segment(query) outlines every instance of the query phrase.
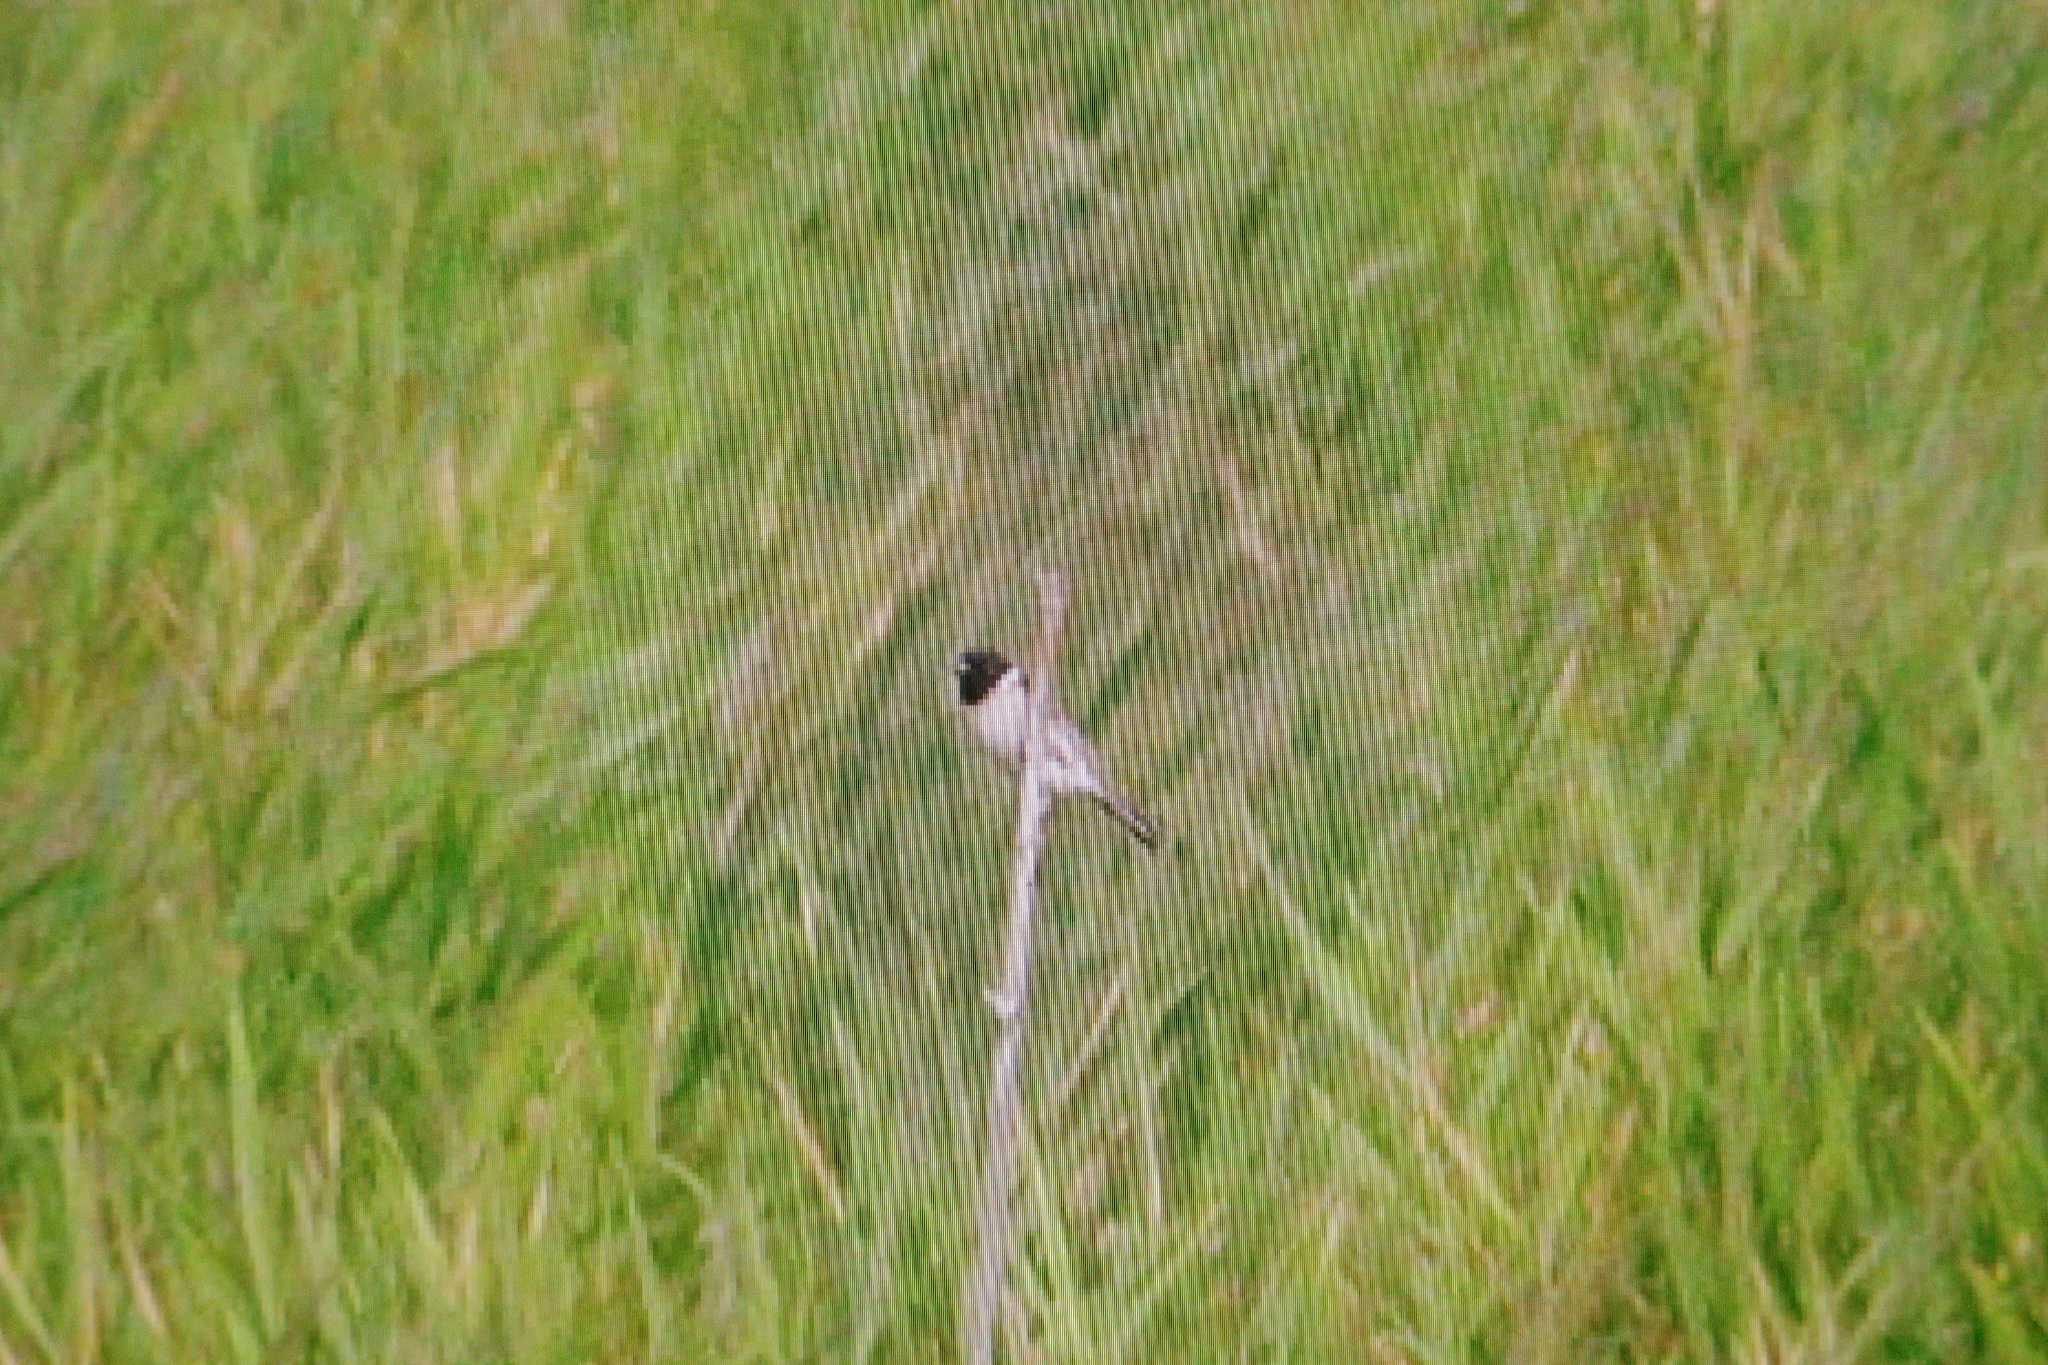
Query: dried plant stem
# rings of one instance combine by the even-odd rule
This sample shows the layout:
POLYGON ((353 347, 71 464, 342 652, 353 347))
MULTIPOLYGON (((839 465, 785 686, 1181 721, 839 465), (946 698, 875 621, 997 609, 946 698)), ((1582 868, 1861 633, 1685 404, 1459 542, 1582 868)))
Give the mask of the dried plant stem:
POLYGON ((1019 813, 1011 881, 1010 907, 1001 984, 989 997, 998 1021, 988 1108, 988 1130, 983 1187, 978 1219, 978 1253, 963 1312, 963 1354, 973 1362, 992 1362, 995 1326, 1011 1247, 1010 1202, 1021 1123, 1019 1076, 1028 1004, 1037 872, 1051 801, 1041 770, 1042 739, 1052 704, 1053 671, 1063 631, 1066 602, 1065 580, 1055 571, 1039 574, 1040 633, 1030 665, 1029 718, 1020 785, 1019 813))

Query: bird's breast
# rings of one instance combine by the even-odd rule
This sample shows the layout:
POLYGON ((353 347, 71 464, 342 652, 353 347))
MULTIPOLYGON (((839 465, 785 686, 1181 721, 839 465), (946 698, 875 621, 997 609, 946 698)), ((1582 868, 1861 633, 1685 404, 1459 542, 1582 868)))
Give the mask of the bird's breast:
POLYGON ((971 716, 976 733, 984 744, 1010 762, 1021 762, 1028 720, 1027 689, 1006 678, 982 703, 972 709, 971 716))

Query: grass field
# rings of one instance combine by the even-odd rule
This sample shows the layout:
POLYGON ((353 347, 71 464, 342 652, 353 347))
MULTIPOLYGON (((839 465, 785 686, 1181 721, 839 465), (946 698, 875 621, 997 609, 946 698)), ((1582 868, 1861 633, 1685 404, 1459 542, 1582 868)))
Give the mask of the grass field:
POLYGON ((625 5, 13 6, 0 28, 0 1361, 677 1361, 950 1359, 972 1235, 1013 793, 944 715, 954 648, 1029 638, 1031 566, 1061 564, 1076 583, 1062 694, 1169 832, 1151 859, 1090 813, 1062 814, 1045 879, 1005 1360, 2018 1360, 2048 1357, 2048 21, 2039 3, 1735 5, 1071 6, 980 6, 625 5))

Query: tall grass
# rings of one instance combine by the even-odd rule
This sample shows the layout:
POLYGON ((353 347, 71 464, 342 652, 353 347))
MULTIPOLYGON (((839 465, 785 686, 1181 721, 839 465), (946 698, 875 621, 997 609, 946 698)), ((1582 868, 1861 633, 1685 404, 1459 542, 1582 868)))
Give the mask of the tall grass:
POLYGON ((1866 6, 1235 8, 693 8, 19 10, 0 27, 0 924, 0 1356, 30 1359, 902 1359, 949 1351, 976 1190, 1010 790, 946 722, 950 651, 1027 636, 1034 562, 1074 579, 1062 696, 1169 832, 1153 860, 1085 811, 1059 813, 1048 863, 1004 1351, 1012 1359, 2030 1358, 2048 1353, 2048 1035, 2037 999, 2048 952, 2048 705, 2047 107, 2034 10, 1866 6))

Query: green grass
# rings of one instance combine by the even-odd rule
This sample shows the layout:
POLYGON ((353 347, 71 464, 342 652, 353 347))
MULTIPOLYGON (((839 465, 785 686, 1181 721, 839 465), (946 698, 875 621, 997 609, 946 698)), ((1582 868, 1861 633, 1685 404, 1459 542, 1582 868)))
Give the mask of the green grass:
POLYGON ((1089 814, 1063 814, 1045 878, 1005 1359, 2024 1359, 2048 1356, 2048 768, 2048 22, 2035 6, 1866 5, 1283 7, 879 7, 855 16, 789 6, 312 9, 21 8, 0 16, 0 1122, 0 1360, 743 1360, 949 1357, 970 1248, 1012 793, 943 720, 951 650, 1029 636, 1029 565, 1058 562, 1076 581, 1063 693, 1170 833, 1150 860, 1089 814))

